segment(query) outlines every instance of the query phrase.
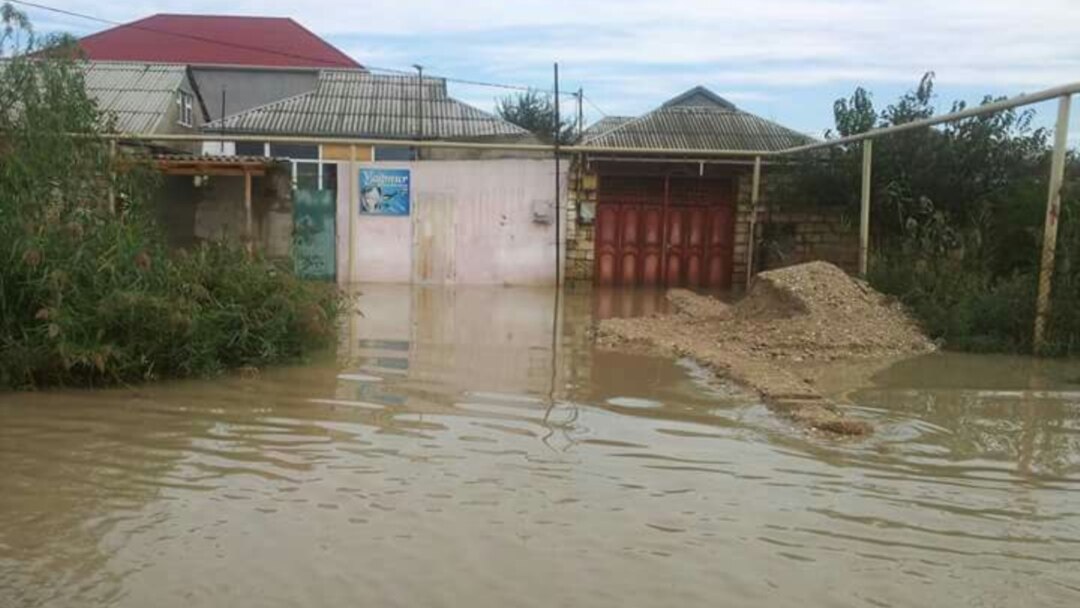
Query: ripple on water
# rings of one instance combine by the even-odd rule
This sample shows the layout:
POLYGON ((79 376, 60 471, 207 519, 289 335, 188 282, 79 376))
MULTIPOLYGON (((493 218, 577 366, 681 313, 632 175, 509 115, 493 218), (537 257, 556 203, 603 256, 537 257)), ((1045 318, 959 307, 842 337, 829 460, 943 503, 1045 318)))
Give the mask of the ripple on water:
POLYGON ((880 432, 863 442, 834 442, 792 431, 749 396, 688 363, 594 351, 582 332, 597 300, 569 293, 563 301, 560 359, 552 369, 550 292, 543 290, 416 290, 387 287, 365 291, 352 333, 342 336, 342 361, 267 371, 255 379, 223 378, 100 392, 63 392, 0 396, 0 584, 17 605, 128 606, 400 605, 551 606, 761 605, 1075 605, 1080 597, 1074 574, 1080 549, 1080 401, 1064 379, 1080 375, 1051 363, 1016 378, 1017 361, 931 359, 888 370, 851 396, 880 432))

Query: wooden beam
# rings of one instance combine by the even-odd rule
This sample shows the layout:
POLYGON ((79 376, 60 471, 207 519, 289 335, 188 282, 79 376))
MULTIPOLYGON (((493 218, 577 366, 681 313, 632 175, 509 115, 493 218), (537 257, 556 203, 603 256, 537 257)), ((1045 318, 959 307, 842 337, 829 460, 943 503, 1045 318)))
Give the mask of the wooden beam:
POLYGON ((1033 344, 1033 348, 1036 354, 1044 354, 1046 347, 1045 329, 1051 310, 1052 285, 1056 255, 1056 245, 1061 204, 1061 192, 1064 180, 1064 170, 1066 157, 1071 95, 1060 96, 1049 182, 1049 189, 1044 228, 1042 253, 1039 278, 1033 344))
POLYGON ((244 175, 263 176, 266 174, 266 170, 237 168, 219 168, 197 167, 169 167, 167 168, 159 168, 159 172, 165 175, 192 176, 200 175, 215 176, 243 177, 244 175))

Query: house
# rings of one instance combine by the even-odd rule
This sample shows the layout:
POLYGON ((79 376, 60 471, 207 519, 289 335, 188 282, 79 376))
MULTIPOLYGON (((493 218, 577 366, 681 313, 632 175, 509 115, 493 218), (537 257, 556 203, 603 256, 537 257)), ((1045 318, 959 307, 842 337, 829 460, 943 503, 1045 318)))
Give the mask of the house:
MULTIPOLYGON (((567 233, 567 279, 573 281, 620 286, 677 286, 706 289, 725 289, 746 284, 750 248, 752 153, 783 150, 812 141, 807 136, 743 110, 703 86, 697 86, 669 100, 653 110, 637 117, 607 117, 588 128, 582 145, 607 150, 602 154, 583 154, 576 158, 572 172, 567 233), (719 159, 695 155, 695 151, 747 151, 747 158, 719 159)), ((857 260, 857 237, 837 212, 767 201, 767 196, 758 204, 753 241, 758 250, 766 235, 773 255, 757 257, 755 267, 824 258, 850 268, 857 260)))
POLYGON ((146 122, 118 121, 118 130, 139 135, 203 133, 212 139, 195 148, 158 140, 154 161, 166 177, 158 205, 172 242, 179 247, 205 239, 241 239, 271 254, 302 256, 317 275, 342 281, 529 284, 553 283, 558 269, 554 230, 554 162, 549 154, 468 148, 439 149, 411 146, 417 140, 490 143, 535 141, 529 133, 491 114, 451 98, 444 79, 371 73, 291 20, 197 16, 159 15, 82 39, 88 72, 168 74, 149 91, 133 80, 128 88, 91 87, 102 108, 118 116, 147 114, 146 122), (380 141, 379 145, 352 145, 333 142, 361 138, 380 141), (187 121, 189 106, 197 116, 187 121))
POLYGON ((180 64, 151 64, 143 62, 86 62, 81 64, 86 91, 115 121, 113 125, 117 131, 132 133, 195 133, 203 126, 204 118, 198 106, 197 93, 186 67, 180 64))

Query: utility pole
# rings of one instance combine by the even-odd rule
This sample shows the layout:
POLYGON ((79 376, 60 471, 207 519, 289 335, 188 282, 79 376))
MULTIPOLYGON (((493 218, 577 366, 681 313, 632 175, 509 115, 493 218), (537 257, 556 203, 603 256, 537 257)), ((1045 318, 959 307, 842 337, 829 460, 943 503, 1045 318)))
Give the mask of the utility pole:
POLYGON ((580 87, 576 95, 577 101, 577 127, 579 142, 583 135, 584 124, 583 117, 583 88, 580 87))
POLYGON ((421 140, 424 139, 424 128, 423 123, 424 119, 423 108, 423 66, 419 64, 413 64, 413 67, 418 71, 418 84, 417 107, 418 124, 417 125, 417 138, 421 140))
POLYGON ((554 130, 555 191, 555 207, 554 211, 555 231, 556 277, 556 293, 561 286, 561 228, 560 224, 561 212, 560 142, 561 128, 561 120, 559 86, 559 67, 557 61, 554 65, 554 107, 555 111, 554 130))

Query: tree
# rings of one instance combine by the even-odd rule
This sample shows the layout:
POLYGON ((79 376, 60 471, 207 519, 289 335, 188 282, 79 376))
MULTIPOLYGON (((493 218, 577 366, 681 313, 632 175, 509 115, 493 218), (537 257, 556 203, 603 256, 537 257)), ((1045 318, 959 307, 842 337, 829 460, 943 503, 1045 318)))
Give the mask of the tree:
MULTIPOLYGON (((978 350, 1029 350, 1034 314, 1033 304, 1046 202, 1049 132, 1033 125, 1034 110, 1020 108, 967 118, 930 128, 911 130, 878 138, 873 145, 870 282, 881 291, 900 297, 917 315, 931 334, 955 348, 978 350)), ((1075 156, 1069 159, 1062 209, 1050 331, 1051 349, 1058 353, 1080 352, 1080 253, 1080 162, 1075 156)), ((855 142, 801 155, 786 167, 786 179, 780 181, 784 197, 809 204, 840 206, 858 217, 862 145, 855 142)), ((925 119, 936 115, 933 73, 927 73, 917 87, 881 109, 875 109, 868 91, 861 89, 834 104, 835 126, 825 137, 845 136, 925 119)), ((944 107, 951 112, 962 110, 966 105, 959 101, 944 107)), ((986 105, 1002 98, 987 96, 980 101, 986 105)))
MULTIPOLYGON (((532 133, 545 143, 553 143, 556 121, 554 104, 551 95, 531 90, 502 98, 497 102, 496 111, 500 117, 532 133)), ((559 143, 570 144, 577 140, 576 123, 568 118, 562 118, 559 122, 559 143)))

